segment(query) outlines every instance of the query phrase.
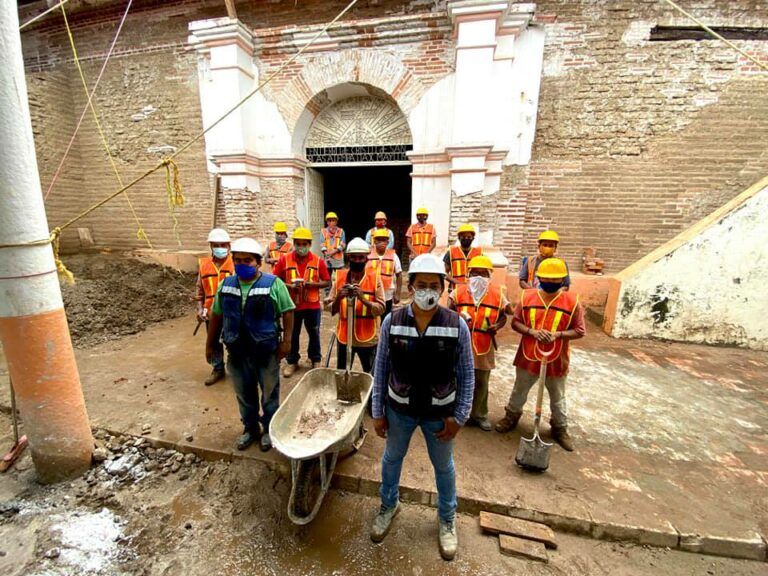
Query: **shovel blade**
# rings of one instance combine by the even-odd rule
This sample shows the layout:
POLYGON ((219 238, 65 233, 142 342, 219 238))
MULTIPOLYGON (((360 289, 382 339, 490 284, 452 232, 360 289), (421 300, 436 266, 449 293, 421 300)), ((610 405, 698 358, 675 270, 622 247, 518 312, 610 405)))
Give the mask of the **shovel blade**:
POLYGON ((339 402, 355 404, 361 402, 361 380, 354 377, 354 374, 347 372, 336 372, 335 377, 336 383, 337 399, 339 402))
POLYGON ((531 439, 521 438, 518 451, 515 460, 518 465, 525 469, 533 471, 545 471, 549 465, 552 444, 544 442, 538 435, 534 435, 531 439))

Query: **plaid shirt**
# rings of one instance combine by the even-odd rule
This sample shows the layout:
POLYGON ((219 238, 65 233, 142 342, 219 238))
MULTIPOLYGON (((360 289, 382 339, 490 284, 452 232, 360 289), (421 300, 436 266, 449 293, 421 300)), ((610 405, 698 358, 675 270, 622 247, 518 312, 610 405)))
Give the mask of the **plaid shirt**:
MULTIPOLYGON (((454 415, 455 419, 460 425, 464 425, 469 417, 472 405, 475 382, 473 356, 470 332, 465 322, 461 321, 459 327, 458 352, 454 368, 457 382, 457 397, 454 415)), ((384 417, 384 401, 386 397, 390 370, 389 343, 389 337, 392 314, 386 317, 381 325, 374 374, 374 385, 372 395, 372 412, 374 418, 384 417)), ((408 314, 413 316, 412 307, 408 306, 408 314)))

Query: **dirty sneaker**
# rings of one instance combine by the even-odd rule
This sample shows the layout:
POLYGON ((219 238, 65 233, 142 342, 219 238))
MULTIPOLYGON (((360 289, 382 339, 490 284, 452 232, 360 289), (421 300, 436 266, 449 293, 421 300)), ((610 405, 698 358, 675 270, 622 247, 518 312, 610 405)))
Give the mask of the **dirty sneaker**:
POLYGON ((290 378, 296 372, 298 368, 298 364, 287 364, 283 369, 282 373, 283 377, 288 378, 290 378))
POLYGON ((321 367, 321 362, 319 361, 313 361, 311 364, 311 368, 313 369, 321 367))
POLYGON ((551 432, 553 440, 559 444, 563 449, 570 452, 574 451, 575 447, 573 441, 568 432, 567 427, 553 427, 551 432))
POLYGON ((521 417, 521 414, 509 414, 509 413, 501 419, 495 426, 495 430, 500 433, 506 433, 511 431, 515 429, 521 417))
POLYGON ((441 557, 445 560, 451 561, 455 557, 458 545, 458 541, 455 523, 455 521, 447 522, 440 520, 439 523, 439 546, 441 557))
POLYGON ((270 435, 268 433, 263 435, 262 436, 260 440, 260 449, 262 452, 266 452, 270 450, 272 446, 270 435))
POLYGON ((217 369, 213 369, 210 375, 205 379, 204 384, 208 386, 212 385, 221 380, 225 377, 225 372, 222 368, 221 370, 217 369))
POLYGON ((238 439, 236 445, 237 450, 241 451, 246 449, 259 439, 259 434, 260 433, 248 430, 245 430, 242 435, 238 439))
POLYGON ((475 418, 474 423, 482 430, 488 432, 492 430, 492 425, 488 418, 475 418))
POLYGON ((383 541, 390 529, 394 517, 398 514, 400 505, 398 501, 394 507, 388 508, 382 505, 378 513, 374 519, 371 530, 370 535, 371 540, 377 543, 383 541))

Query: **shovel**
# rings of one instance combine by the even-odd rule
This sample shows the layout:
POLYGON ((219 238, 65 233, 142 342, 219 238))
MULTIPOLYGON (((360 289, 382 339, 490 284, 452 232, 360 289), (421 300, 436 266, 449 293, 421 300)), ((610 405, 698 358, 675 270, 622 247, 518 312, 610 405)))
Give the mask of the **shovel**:
POLYGON ((346 366, 344 375, 336 374, 337 396, 337 400, 344 403, 360 403, 360 381, 354 378, 351 372, 352 356, 353 327, 355 304, 355 298, 351 296, 347 298, 347 333, 346 366))
POLYGON ((536 349, 541 359, 541 366, 538 381, 537 395, 535 411, 533 438, 521 438, 518 451, 515 460, 518 465, 525 469, 533 471, 544 471, 549 467, 550 453, 553 444, 544 442, 541 438, 539 432, 545 384, 546 380, 547 360, 554 350, 545 353, 539 348, 537 343, 536 349))

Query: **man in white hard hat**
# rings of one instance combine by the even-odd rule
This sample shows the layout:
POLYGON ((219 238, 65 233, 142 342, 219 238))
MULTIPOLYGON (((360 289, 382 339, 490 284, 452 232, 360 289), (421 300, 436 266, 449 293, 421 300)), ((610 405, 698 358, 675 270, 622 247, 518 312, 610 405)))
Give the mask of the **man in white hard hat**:
MULTIPOLYGON (((223 279, 234 274, 234 266, 230 252, 230 237, 226 230, 219 228, 213 228, 207 238, 212 255, 199 259, 199 267, 196 288, 197 317, 199 322, 205 322, 207 330, 209 327, 209 315, 218 286, 223 279)), ((211 374, 205 379, 204 384, 209 386, 224 378, 225 374, 224 359, 224 350, 221 343, 217 341, 210 362, 212 369, 211 374)))
POLYGON ((211 311, 206 351, 207 358, 213 356, 218 338, 227 346, 228 356, 227 367, 233 381, 244 431, 236 443, 237 450, 243 450, 259 439, 262 452, 270 450, 269 424, 279 405, 280 384, 279 377, 279 362, 290 350, 290 340, 286 336, 292 332, 294 304, 284 282, 275 276, 260 271, 263 248, 254 239, 242 238, 232 243, 232 255, 236 274, 225 279, 217 291, 211 311))
POLYGON ((445 287, 445 269, 441 260, 433 255, 423 254, 414 259, 409 270, 408 288, 413 298, 412 304, 393 311, 382 323, 375 367, 372 409, 376 434, 387 440, 382 462, 381 507, 373 522, 370 537, 375 542, 381 542, 387 534, 399 509, 399 483, 403 460, 415 429, 421 428, 435 473, 438 496, 439 544, 441 556, 448 561, 454 558, 458 543, 455 523, 456 501, 455 472, 453 458, 453 439, 469 417, 474 392, 474 373, 471 338, 468 327, 457 313, 439 305, 438 301, 445 287))
POLYGON ((349 263, 349 269, 338 270, 329 298, 332 303, 332 315, 339 315, 336 329, 337 347, 337 369, 342 370, 346 368, 347 345, 351 342, 353 355, 358 355, 364 372, 371 373, 375 356, 380 318, 385 308, 385 293, 380 276, 375 269, 366 267, 370 246, 360 237, 351 240, 347 246, 346 252, 349 263), (348 313, 347 298, 351 296, 355 297, 355 306, 353 316, 353 335, 348 335, 348 313))

